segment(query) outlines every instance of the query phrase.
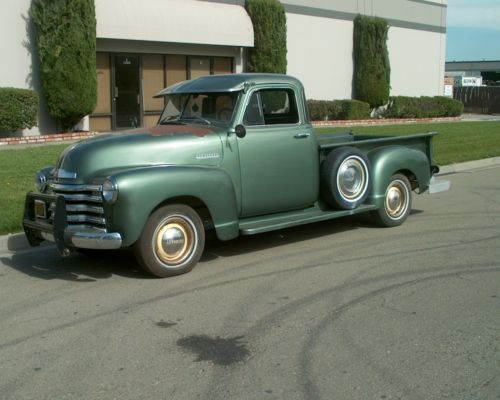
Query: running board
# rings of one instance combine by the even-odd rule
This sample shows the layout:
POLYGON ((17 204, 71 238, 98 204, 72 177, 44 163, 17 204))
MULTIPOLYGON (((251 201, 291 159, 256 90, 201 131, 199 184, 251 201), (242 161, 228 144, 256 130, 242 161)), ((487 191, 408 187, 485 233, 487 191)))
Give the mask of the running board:
POLYGON ((301 225, 316 222, 324 221, 361 213, 377 209, 375 205, 362 205, 352 210, 322 210, 316 207, 311 207, 306 209, 280 213, 248 218, 243 219, 239 221, 239 227, 241 235, 252 235, 301 225))

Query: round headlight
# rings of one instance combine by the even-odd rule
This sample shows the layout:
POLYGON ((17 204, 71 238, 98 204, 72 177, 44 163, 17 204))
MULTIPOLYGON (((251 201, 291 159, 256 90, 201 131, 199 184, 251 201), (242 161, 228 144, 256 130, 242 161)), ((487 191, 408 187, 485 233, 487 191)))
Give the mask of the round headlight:
POLYGON ((116 183, 112 180, 108 178, 104 182, 102 188, 102 194, 104 201, 111 203, 115 202, 118 196, 118 188, 116 183))
POLYGON ((45 171, 41 170, 43 171, 38 171, 35 177, 35 185, 36 189, 40 192, 44 192, 46 188, 47 184, 47 180, 46 176, 45 171))

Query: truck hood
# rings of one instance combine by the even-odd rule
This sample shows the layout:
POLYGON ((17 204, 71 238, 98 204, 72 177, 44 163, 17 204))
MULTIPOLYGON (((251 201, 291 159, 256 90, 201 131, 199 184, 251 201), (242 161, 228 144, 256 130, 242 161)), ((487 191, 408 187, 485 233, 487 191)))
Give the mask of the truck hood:
POLYGON ((66 172, 58 175, 67 177, 76 175, 75 183, 83 183, 105 177, 121 169, 161 164, 176 165, 219 165, 223 158, 223 149, 221 137, 222 130, 218 132, 217 128, 194 125, 164 125, 151 128, 142 128, 129 131, 123 131, 100 135, 90 139, 78 142, 67 148, 61 155, 57 164, 57 170, 66 172))

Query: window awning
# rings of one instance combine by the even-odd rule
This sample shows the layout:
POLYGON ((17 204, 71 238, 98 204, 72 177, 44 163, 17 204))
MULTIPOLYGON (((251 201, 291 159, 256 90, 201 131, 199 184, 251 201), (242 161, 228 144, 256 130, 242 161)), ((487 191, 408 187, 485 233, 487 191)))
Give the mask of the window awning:
POLYGON ((96 0, 97 38, 148 41, 172 43, 182 43, 247 47, 252 47, 254 43, 254 36, 252 22, 243 6, 193 0, 96 0))

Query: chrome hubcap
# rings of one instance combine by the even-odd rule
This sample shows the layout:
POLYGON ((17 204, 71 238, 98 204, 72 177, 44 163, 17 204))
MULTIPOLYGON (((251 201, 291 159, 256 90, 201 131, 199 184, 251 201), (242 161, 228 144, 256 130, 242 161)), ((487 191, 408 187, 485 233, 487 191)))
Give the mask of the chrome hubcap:
POLYGON ((337 176, 337 183, 340 193, 345 199, 352 200, 362 195, 366 184, 366 177, 364 165, 356 158, 351 158, 344 162, 339 169, 337 176))
POLYGON ((154 245, 155 253, 160 261, 171 266, 175 266, 182 263, 192 254, 195 238, 195 233, 194 229, 188 221, 180 217, 169 217, 160 224, 154 235, 154 245))
POLYGON ((403 182, 398 180, 393 182, 388 188, 386 193, 385 202, 385 207, 388 214, 391 218, 396 219, 402 216, 406 212, 408 205, 409 194, 406 187, 403 182))

